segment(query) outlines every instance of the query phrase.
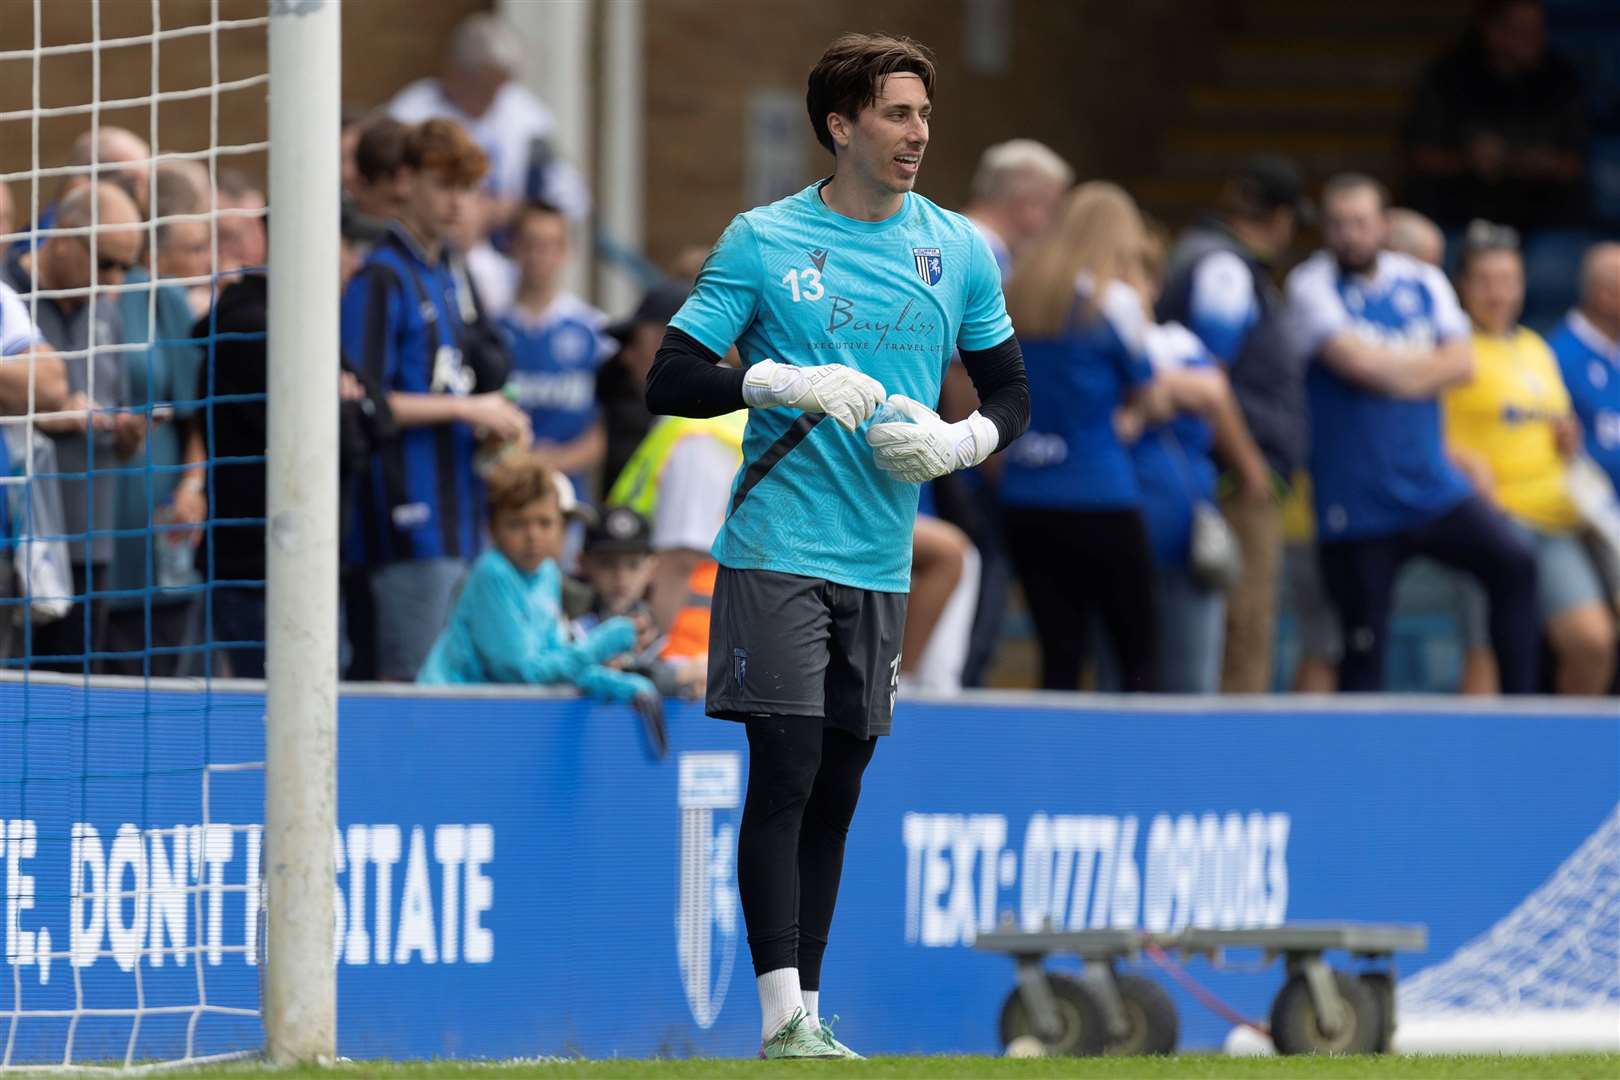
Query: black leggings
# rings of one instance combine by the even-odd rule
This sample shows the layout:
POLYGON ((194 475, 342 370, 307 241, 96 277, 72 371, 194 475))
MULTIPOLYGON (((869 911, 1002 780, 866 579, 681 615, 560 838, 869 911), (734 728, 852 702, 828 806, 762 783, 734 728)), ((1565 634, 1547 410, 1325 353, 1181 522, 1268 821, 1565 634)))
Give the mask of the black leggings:
POLYGON ((764 715, 746 720, 750 754, 747 795, 738 836, 737 872, 740 897, 756 975, 788 967, 798 967, 801 989, 819 990, 821 967, 837 897, 847 835, 860 793, 862 775, 876 747, 876 738, 862 740, 842 730, 825 726, 821 718, 764 715))
POLYGON ((1489 598, 1490 634, 1504 694, 1537 693, 1540 644, 1535 554, 1498 511, 1477 494, 1431 523, 1406 532, 1373 538, 1319 543, 1318 552, 1324 586, 1338 612, 1345 646, 1339 669, 1339 689, 1344 692, 1374 692, 1384 690, 1384 663, 1396 576, 1404 562, 1419 554, 1472 575, 1485 589, 1489 598))
POLYGON ((1042 684, 1044 689, 1075 690, 1088 652, 1089 623, 1093 613, 1099 614, 1116 652, 1125 691, 1150 691, 1156 688, 1157 627, 1153 597, 1153 562, 1142 515, 1136 509, 1083 511, 1009 507, 1006 516, 1006 539, 1039 637, 1042 656, 1042 684))

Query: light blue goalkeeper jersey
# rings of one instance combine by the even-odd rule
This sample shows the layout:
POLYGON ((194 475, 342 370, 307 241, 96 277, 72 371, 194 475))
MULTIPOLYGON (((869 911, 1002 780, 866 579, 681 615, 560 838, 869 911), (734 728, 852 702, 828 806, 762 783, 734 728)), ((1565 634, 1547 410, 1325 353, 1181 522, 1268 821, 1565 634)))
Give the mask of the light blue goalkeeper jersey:
MULTIPOLYGON (((835 213, 821 201, 818 182, 797 194, 735 217, 706 262, 690 297, 670 323, 720 355, 736 343, 745 366, 767 359, 804 366, 842 363, 877 379, 889 394, 902 394, 934 408, 953 349, 990 349, 1012 336, 996 262, 983 238, 967 219, 915 194, 906 194, 901 210, 881 222, 862 222, 835 213)), ((727 517, 712 552, 724 567, 761 569, 825 579, 852 587, 885 592, 909 592, 912 537, 919 488, 892 479, 876 466, 863 429, 850 434, 829 418, 785 408, 752 409, 727 517)))

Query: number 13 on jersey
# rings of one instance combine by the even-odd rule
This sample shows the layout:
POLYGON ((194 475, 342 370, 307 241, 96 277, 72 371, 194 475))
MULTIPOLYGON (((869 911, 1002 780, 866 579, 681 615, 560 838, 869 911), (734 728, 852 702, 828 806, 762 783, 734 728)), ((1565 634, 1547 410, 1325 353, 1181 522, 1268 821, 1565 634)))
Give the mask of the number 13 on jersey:
POLYGON ((793 302, 797 303, 803 300, 812 302, 821 299, 825 294, 819 269, 807 268, 801 269, 790 269, 781 279, 782 283, 788 287, 793 302))

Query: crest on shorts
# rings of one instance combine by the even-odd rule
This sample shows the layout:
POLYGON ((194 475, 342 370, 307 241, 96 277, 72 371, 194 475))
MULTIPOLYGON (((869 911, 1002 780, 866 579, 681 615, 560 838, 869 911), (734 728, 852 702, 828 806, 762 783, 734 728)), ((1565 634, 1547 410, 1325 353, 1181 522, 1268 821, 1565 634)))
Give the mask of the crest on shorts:
POLYGON ((925 284, 933 287, 942 279, 942 261, 941 250, 936 247, 914 247, 913 251, 916 273, 925 284))
POLYGON ((693 1019, 701 1029, 710 1029, 720 1014, 732 974, 739 937, 739 906, 734 884, 733 854, 736 847, 737 812, 741 801, 741 754, 728 752, 683 752, 678 759, 678 806, 681 820, 678 877, 680 883, 676 914, 677 952, 684 992, 693 1019))
POLYGON ((738 689, 742 689, 746 678, 748 659, 748 654, 746 650, 741 648, 733 648, 733 670, 734 680, 738 689))

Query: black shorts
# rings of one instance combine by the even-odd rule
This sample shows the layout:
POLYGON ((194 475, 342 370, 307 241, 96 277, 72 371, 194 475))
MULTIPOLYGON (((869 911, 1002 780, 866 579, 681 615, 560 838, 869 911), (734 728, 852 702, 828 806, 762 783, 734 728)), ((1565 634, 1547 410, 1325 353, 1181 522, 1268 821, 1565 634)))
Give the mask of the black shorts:
POLYGON ((752 715, 786 715, 816 717, 861 739, 890 733, 908 595, 869 591, 814 578, 762 570, 738 570, 721 566, 718 573, 712 604, 706 712, 713 717, 741 721, 752 715))

